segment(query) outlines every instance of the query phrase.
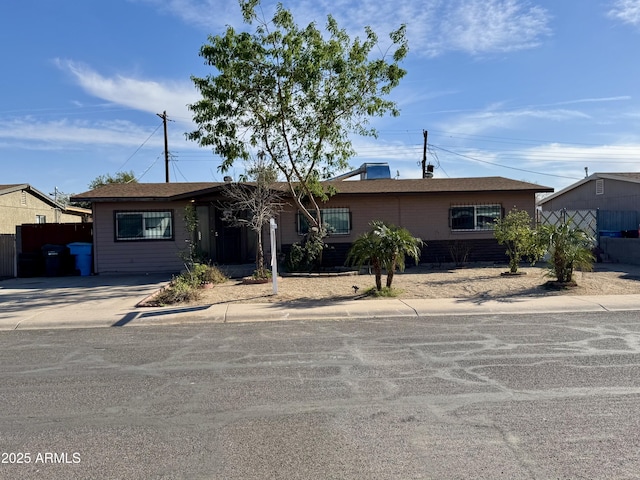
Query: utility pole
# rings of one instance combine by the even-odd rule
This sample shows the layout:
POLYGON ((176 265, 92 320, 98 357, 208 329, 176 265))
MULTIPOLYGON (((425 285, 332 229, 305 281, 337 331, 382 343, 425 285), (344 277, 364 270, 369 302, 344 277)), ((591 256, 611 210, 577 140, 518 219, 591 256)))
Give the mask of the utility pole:
POLYGON ((425 130, 423 130, 424 142, 423 152, 422 167, 422 179, 427 178, 427 173, 426 169, 427 161, 427 140, 428 132, 425 130))
POLYGON ((164 145, 165 167, 165 179, 166 183, 169 183, 169 156, 168 145, 167 122, 167 115, 166 110, 161 114, 156 114, 163 120, 164 132, 164 145))

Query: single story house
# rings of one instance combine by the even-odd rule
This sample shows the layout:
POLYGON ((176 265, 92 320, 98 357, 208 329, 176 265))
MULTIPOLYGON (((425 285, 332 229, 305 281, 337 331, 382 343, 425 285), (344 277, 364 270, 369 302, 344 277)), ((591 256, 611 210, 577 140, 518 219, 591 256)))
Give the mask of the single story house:
POLYGON ((630 172, 626 173, 595 173, 539 201, 543 217, 571 217, 576 224, 596 236, 600 251, 599 256, 602 260, 635 264, 640 264, 640 243, 637 239, 640 233, 640 172, 630 172))
POLYGON ((640 172, 633 173, 595 173, 561 190, 546 197, 538 202, 543 211, 568 210, 593 210, 598 209, 612 211, 640 211, 640 172))
POLYGON ((16 226, 24 224, 47 223, 82 223, 90 218, 91 210, 75 207, 66 207, 34 188, 28 184, 0 185, 0 234, 16 234, 16 226))
MULTIPOLYGON (((469 261, 506 261, 505 249, 495 241, 492 230, 493 222, 513 208, 525 210, 534 218, 536 192, 553 192, 552 188, 500 177, 403 179, 380 178, 372 179, 363 176, 361 180, 337 180, 325 182, 337 191, 322 207, 322 217, 332 230, 326 241, 329 248, 322 257, 326 265, 343 265, 348 248, 357 237, 368 230, 370 221, 381 220, 406 228, 415 236, 422 238, 427 244, 422 253, 421 262, 452 262, 452 253, 466 255, 469 261)), ((194 206, 198 221, 194 239, 199 247, 214 262, 221 265, 253 262, 255 257, 255 236, 248 230, 227 225, 222 205, 226 182, 206 183, 136 183, 107 185, 72 197, 72 201, 90 201, 93 206, 94 236, 94 273, 179 271, 183 266, 180 254, 187 248, 190 237, 185 220, 185 207, 194 206)), ((305 230, 305 223, 291 202, 277 218, 277 242, 279 253, 286 253, 293 243, 300 241, 305 230)), ((281 183, 273 186, 285 193, 285 184, 281 183)), ((265 249, 269 250, 268 234, 264 236, 265 249)))

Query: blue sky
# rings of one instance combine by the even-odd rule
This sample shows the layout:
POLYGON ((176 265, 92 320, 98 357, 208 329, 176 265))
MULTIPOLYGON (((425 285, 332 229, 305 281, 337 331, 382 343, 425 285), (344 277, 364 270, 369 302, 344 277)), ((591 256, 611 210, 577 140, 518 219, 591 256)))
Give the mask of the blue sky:
MULTIPOLYGON (((380 133, 379 138, 353 138, 358 155, 350 161, 354 168, 367 161, 389 162, 393 176, 419 178, 423 147, 423 130, 428 130, 429 157, 438 178, 501 176, 533 182, 560 189, 584 177, 585 173, 640 171, 640 63, 636 57, 640 39, 640 0, 394 0, 292 0, 284 3, 299 24, 324 23, 329 12, 353 35, 362 35, 364 25, 371 25, 381 38, 406 22, 410 52, 403 65, 409 72, 391 96, 401 107, 401 116, 376 118, 373 123, 380 133)), ((59 0, 4 1, 0 7, 0 28, 2 76, 0 94, 0 184, 27 183, 44 192, 81 193, 97 175, 133 170, 141 182, 164 182, 162 121, 156 114, 166 110, 169 117, 170 181, 222 181, 218 157, 184 138, 193 127, 186 105, 199 99, 189 77, 213 73, 197 54, 208 35, 223 33, 226 24, 243 28, 237 2, 218 0, 59 0)), ((263 1, 262 7, 268 17, 276 3, 263 1)), ((240 164, 230 174, 236 178, 244 170, 240 164)))

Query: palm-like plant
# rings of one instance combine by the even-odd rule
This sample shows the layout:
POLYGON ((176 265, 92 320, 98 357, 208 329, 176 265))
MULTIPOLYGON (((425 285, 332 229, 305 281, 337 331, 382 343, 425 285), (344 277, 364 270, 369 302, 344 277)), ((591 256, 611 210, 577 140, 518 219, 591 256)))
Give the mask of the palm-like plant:
POLYGON ((346 262, 361 267, 367 263, 371 265, 375 275, 377 291, 382 289, 382 268, 387 271, 386 287, 391 288, 392 283, 396 269, 404 271, 406 255, 412 258, 418 263, 420 257, 422 240, 412 236, 407 229, 387 224, 381 221, 375 221, 370 224, 372 229, 356 239, 348 253, 346 262))
POLYGON ((594 244, 594 239, 588 235, 585 231, 572 225, 572 221, 570 218, 567 222, 556 225, 545 225, 540 228, 540 239, 544 244, 548 246, 550 257, 550 264, 549 268, 551 275, 555 276, 558 282, 565 283, 571 282, 574 269, 590 271, 593 267, 594 257, 591 250, 594 244))
POLYGON ((359 268, 366 264, 370 265, 374 273, 377 291, 382 289, 382 269, 380 239, 372 230, 359 236, 352 245, 348 253, 346 260, 347 264, 355 265, 359 268))

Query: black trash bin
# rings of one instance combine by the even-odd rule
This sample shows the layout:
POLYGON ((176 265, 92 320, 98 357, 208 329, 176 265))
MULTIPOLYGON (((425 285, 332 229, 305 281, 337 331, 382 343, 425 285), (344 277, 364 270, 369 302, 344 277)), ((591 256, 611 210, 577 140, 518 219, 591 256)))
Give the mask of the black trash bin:
POLYGON ((68 260, 69 252, 67 247, 63 245, 46 244, 41 248, 44 259, 45 267, 45 275, 50 277, 63 275, 66 264, 68 260))

